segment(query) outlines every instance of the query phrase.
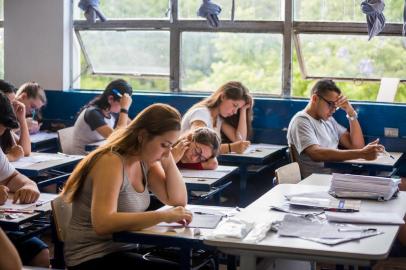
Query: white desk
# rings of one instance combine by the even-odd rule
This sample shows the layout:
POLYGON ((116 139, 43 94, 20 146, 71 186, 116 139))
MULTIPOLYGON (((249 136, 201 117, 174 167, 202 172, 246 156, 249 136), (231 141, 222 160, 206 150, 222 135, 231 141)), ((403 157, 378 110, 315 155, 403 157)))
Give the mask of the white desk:
POLYGON ((20 172, 25 175, 30 177, 34 177, 48 170, 54 169, 65 166, 78 163, 79 161, 83 159, 83 156, 77 155, 69 155, 53 153, 33 153, 28 157, 24 157, 16 162, 12 162, 13 166, 20 172), (41 162, 42 157, 46 157, 42 160, 41 162))
MULTIPOLYGON (((31 206, 27 208, 21 209, 24 211, 35 211, 32 213, 21 213, 17 218, 11 219, 6 218, 5 213, 0 214, 0 225, 3 229, 10 230, 18 230, 21 224, 25 223, 44 215, 46 213, 51 211, 51 201, 57 197, 57 194, 41 193, 40 197, 37 201, 38 203, 42 201, 45 202, 38 206, 31 206)), ((10 194, 10 198, 12 198, 12 194, 10 194)), ((0 212, 1 213, 1 209, 0 212)))
MULTIPOLYGON (((180 269, 182 270, 191 269, 191 249, 196 249, 209 248, 203 244, 204 236, 208 235, 214 229, 200 229, 200 234, 196 235, 197 230, 193 228, 178 227, 174 228, 162 226, 155 226, 139 231, 122 232, 113 234, 113 240, 117 242, 134 243, 173 247, 180 247, 180 269)), ((220 211, 223 213, 230 213, 235 208, 197 205, 188 205, 187 208, 201 208, 211 210, 209 209, 220 211)))
POLYGON ((344 170, 348 171, 356 169, 359 170, 368 171, 370 175, 375 175, 381 171, 388 171, 393 173, 397 171, 397 166, 398 168, 400 160, 402 157, 403 153, 399 152, 388 152, 393 158, 389 156, 384 154, 380 155, 374 160, 356 159, 339 162, 332 162, 334 161, 325 162, 324 165, 326 167, 338 170, 344 170))
POLYGON ((180 169, 180 172, 182 175, 188 190, 193 190, 210 191, 212 187, 216 186, 225 180, 239 168, 235 166, 220 166, 215 170, 198 170, 184 169, 180 169))
MULTIPOLYGON (((398 226, 392 225, 374 225, 379 231, 383 231, 384 234, 356 241, 349 242, 333 246, 330 246, 296 238, 279 237, 276 233, 268 233, 267 237, 258 244, 250 244, 244 243, 238 240, 204 240, 205 244, 215 246, 224 253, 241 256, 240 265, 240 269, 255 269, 256 257, 266 257, 283 258, 334 263, 339 263, 355 265, 369 265, 375 261, 384 259, 388 256, 393 242, 397 234, 398 226)), ((284 201, 284 194, 289 194, 307 192, 327 191, 331 182, 323 176, 317 175, 312 178, 304 180, 300 185, 288 184, 282 184, 275 187, 246 208, 237 216, 244 219, 259 221, 268 221, 281 220, 285 214, 278 212, 269 210, 270 205, 284 201), (314 182, 316 184, 325 183, 320 181, 326 181, 326 185, 305 185, 314 182)), ((369 201, 363 201, 361 207, 361 211, 395 211, 404 217, 406 210, 406 192, 400 192, 398 199, 385 202, 369 201)))

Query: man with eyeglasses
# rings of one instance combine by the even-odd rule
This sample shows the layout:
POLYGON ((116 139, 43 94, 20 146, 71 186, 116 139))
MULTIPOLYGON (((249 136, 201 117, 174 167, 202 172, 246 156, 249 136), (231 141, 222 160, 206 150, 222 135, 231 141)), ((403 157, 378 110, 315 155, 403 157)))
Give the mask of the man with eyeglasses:
POLYGON ((372 160, 376 159, 378 154, 384 150, 383 146, 378 144, 378 140, 365 145, 363 134, 358 119, 357 113, 345 96, 342 95, 341 91, 332 80, 319 80, 313 87, 311 91, 311 96, 308 104, 304 110, 298 112, 291 120, 288 128, 287 139, 291 149, 297 157, 303 179, 313 173, 331 173, 330 169, 324 167, 324 161, 341 161, 360 158, 368 160, 372 160), (345 112, 349 125, 349 131, 334 119, 333 115, 339 107, 345 112), (342 146, 345 150, 338 149, 338 145, 342 146))

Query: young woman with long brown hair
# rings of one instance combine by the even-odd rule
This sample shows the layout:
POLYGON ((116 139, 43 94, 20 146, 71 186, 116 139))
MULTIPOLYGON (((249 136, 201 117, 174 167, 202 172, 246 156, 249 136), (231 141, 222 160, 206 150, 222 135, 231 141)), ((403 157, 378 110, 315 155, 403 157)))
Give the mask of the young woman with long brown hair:
POLYGON ((83 159, 72 173, 65 186, 62 193, 68 202, 72 203, 72 217, 69 225, 65 242, 65 258, 69 269, 127 269, 142 265, 143 261, 134 252, 136 245, 113 242, 111 233, 128 230, 140 230, 164 222, 192 221, 192 214, 184 208, 187 202, 187 191, 181 175, 171 154, 171 147, 178 139, 180 132, 180 116, 177 110, 168 105, 160 104, 154 104, 143 110, 126 128, 120 129, 112 133, 107 140, 106 144, 98 148, 83 159), (162 203, 175 207, 165 211, 146 211, 150 202, 149 191, 153 192, 162 203))

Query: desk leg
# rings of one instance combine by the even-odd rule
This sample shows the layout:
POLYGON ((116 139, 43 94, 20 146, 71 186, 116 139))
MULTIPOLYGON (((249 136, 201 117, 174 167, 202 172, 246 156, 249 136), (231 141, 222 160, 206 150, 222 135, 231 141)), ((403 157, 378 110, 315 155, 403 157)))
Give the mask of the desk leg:
POLYGON ((245 254, 240 256, 240 270, 249 270, 256 269, 256 257, 255 255, 251 255, 245 254))
POLYGON ((181 251, 180 257, 181 255, 180 262, 180 269, 183 270, 190 270, 192 267, 192 251, 190 248, 186 247, 181 247, 180 253, 181 251))
POLYGON ((240 186, 239 195, 239 206, 244 207, 246 206, 248 198, 247 197, 247 181, 248 175, 247 166, 245 165, 240 165, 239 168, 240 177, 240 181, 239 186, 240 186))

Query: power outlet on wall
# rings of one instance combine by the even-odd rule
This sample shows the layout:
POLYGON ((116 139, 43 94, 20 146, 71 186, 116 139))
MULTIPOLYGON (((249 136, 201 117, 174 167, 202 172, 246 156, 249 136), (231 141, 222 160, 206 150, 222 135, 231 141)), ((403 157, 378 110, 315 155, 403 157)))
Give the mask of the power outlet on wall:
POLYGON ((387 137, 395 137, 395 138, 399 137, 399 129, 397 128, 391 128, 385 127, 384 130, 384 136, 387 137))

